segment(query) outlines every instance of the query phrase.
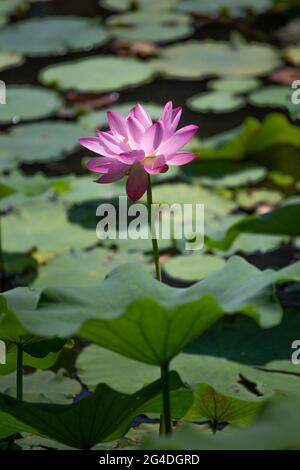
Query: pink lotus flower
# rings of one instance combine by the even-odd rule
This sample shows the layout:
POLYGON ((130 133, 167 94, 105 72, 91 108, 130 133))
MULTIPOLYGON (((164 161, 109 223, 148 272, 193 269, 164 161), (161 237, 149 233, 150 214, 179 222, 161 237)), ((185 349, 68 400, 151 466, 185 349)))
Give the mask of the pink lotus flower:
POLYGON ((97 131, 97 137, 89 137, 78 139, 81 145, 102 156, 91 159, 86 166, 91 171, 103 175, 95 182, 103 184, 114 182, 128 174, 126 189, 129 199, 136 201, 142 197, 148 186, 148 175, 166 172, 169 166, 180 166, 188 163, 196 157, 195 153, 185 152, 179 150, 190 141, 199 128, 195 125, 189 125, 176 131, 182 112, 181 107, 174 108, 170 100, 164 107, 162 117, 154 124, 149 115, 140 104, 136 105, 125 118, 116 112, 108 111, 107 115, 110 131, 105 132, 97 131))

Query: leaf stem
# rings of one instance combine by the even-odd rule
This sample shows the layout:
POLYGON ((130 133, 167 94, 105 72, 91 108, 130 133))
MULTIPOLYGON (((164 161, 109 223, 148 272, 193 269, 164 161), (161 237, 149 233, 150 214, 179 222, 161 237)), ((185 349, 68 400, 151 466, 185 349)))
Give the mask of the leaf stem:
POLYGON ((163 365, 162 364, 161 369, 162 394, 163 402, 160 432, 161 435, 167 435, 172 432, 171 417, 170 403, 169 380, 169 363, 167 363, 163 365))
POLYGON ((152 240, 152 244, 154 260, 155 264, 156 276, 157 280, 161 282, 162 281, 161 272, 160 262, 159 257, 159 253, 158 244, 156 236, 154 224, 153 226, 152 221, 152 206, 153 202, 152 193, 152 186, 151 177, 148 173, 147 201, 148 211, 148 223, 150 231, 150 235, 152 240))
POLYGON ((23 400, 23 342, 22 344, 21 342, 17 344, 17 366, 16 385, 16 398, 21 401, 23 400))

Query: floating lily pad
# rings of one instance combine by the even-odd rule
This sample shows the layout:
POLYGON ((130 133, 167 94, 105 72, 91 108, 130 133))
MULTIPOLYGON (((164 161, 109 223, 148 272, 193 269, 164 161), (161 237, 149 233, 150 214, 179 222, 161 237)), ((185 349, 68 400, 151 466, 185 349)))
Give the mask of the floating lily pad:
POLYGON ((0 123, 16 123, 22 120, 28 120, 40 118, 48 116, 57 111, 62 105, 62 101, 55 92, 38 87, 27 85, 13 85, 6 88, 6 106, 0 106, 0 123))
POLYGON ((264 203, 273 205, 277 204, 281 201, 283 197, 282 193, 273 190, 263 189, 252 190, 252 191, 240 189, 236 195, 236 199, 239 206, 245 209, 251 209, 259 204, 264 203))
POLYGON ((159 11, 172 9, 178 2, 178 0, 150 0, 152 1, 146 0, 100 0, 101 6, 110 10, 124 11, 133 10, 159 11))
POLYGON ((211 255, 194 254, 192 255, 183 256, 179 255, 172 258, 162 265, 165 272, 172 277, 178 279, 189 281, 196 281, 205 277, 215 271, 222 268, 225 263, 224 259, 211 255))
POLYGON ((0 136, 0 148, 12 155, 19 161, 28 163, 53 161, 61 159, 75 149, 77 145, 78 136, 83 135, 85 131, 78 124, 60 121, 48 122, 25 124, 15 127, 7 134, 0 136))
POLYGON ((40 74, 40 80, 49 85, 54 85, 63 90, 75 89, 84 92, 88 91, 101 92, 116 90, 129 86, 136 85, 148 81, 152 76, 154 72, 148 63, 131 58, 122 58, 111 56, 103 56, 105 57, 86 58, 57 65, 50 66, 44 69, 40 74))
POLYGON ((107 31, 98 21, 77 17, 57 16, 59 17, 39 18, 31 18, 20 22, 14 23, 4 28, 0 32, 0 42, 3 49, 24 54, 30 56, 43 56, 64 54, 70 51, 89 50, 96 46, 100 46, 108 40, 109 35, 107 31))
POLYGON ((250 104, 260 107, 280 108, 289 108, 292 104, 292 94, 293 90, 289 87, 279 86, 267 86, 250 94, 249 99, 250 104))
POLYGON ((265 74, 282 64, 277 50, 271 46, 264 44, 238 42, 233 44, 227 42, 207 40, 201 42, 192 40, 181 44, 169 46, 161 51, 159 58, 152 61, 153 66, 164 75, 180 79, 196 79, 212 75, 230 76, 234 77, 238 76, 243 77, 265 74))
POLYGON ((271 0, 213 0, 215 1, 207 0, 181 0, 178 8, 181 10, 204 15, 211 15, 215 16, 221 13, 227 13, 231 15, 238 16, 242 16, 249 11, 253 11, 258 13, 262 13, 272 8, 273 4, 271 0))
POLYGON ((257 88, 261 85, 260 81, 254 78, 248 78, 240 79, 227 77, 229 78, 222 78, 210 81, 209 83, 209 87, 214 90, 219 92, 223 92, 233 94, 241 94, 246 93, 253 90, 253 89, 257 88))
POLYGON ((192 35, 193 31, 193 28, 189 17, 183 14, 177 13, 143 11, 119 15, 115 15, 108 18, 107 24, 113 36, 119 39, 132 40, 141 40, 157 42, 171 41, 183 38, 192 35))
POLYGON ((224 160, 208 160, 196 159, 189 165, 182 167, 181 171, 184 176, 188 178, 201 183, 202 185, 210 187, 230 188, 239 187, 245 185, 254 184, 264 179, 267 174, 267 170, 262 167, 255 167, 224 160))
POLYGON ((230 112, 235 111, 241 109, 245 105, 245 101, 243 98, 235 96, 225 92, 212 92, 208 93, 203 93, 196 95, 192 97, 187 100, 187 104, 193 111, 200 112, 230 112))
MULTIPOLYGON (((107 128, 107 111, 110 110, 120 113, 122 115, 126 116, 129 112, 135 105, 135 103, 121 103, 121 104, 113 106, 108 109, 104 110, 103 109, 90 112, 82 116, 79 121, 80 125, 90 131, 94 131, 101 128, 107 128)), ((154 120, 158 120, 161 116, 163 107, 153 103, 141 103, 145 108, 152 118, 154 120)))
MULTIPOLYGON (((50 371, 40 371, 24 376, 24 400, 31 402, 64 404, 71 403, 76 395, 80 392, 81 388, 80 383, 67 377, 67 376, 65 371, 61 370, 56 374, 50 371)), ((16 375, 15 373, 1 377, 1 382, 0 389, 1 393, 12 396, 16 396, 16 375)))
POLYGON ((0 145, 0 167, 2 171, 5 171, 14 169, 18 165, 18 161, 15 155, 6 148, 3 148, 1 142, 0 145))
MULTIPOLYGON (((69 222, 65 208, 58 204, 48 202, 38 201, 35 203, 27 204, 16 210, 2 219, 3 239, 3 244, 6 252, 29 252, 35 247, 45 252, 60 253, 67 252, 73 249, 77 249, 84 248, 95 245, 98 241, 94 230, 88 230, 76 224, 69 222), (22 231, 22 238, 16 230, 17 225, 22 231)), ((95 217, 95 228, 96 226, 96 215, 95 217)))
POLYGON ((14 52, 2 51, 0 51, 0 71, 1 71, 14 67, 21 65, 24 63, 24 59, 22 55, 14 52))
POLYGON ((35 287, 58 286, 62 285, 71 287, 78 286, 87 286, 98 285, 109 273, 114 267, 134 259, 141 262, 145 259, 140 255, 128 255, 125 253, 115 253, 102 248, 98 248, 91 251, 73 253, 59 256, 50 261, 47 265, 40 267, 37 278, 34 283, 35 287), (79 265, 81 268, 77 269, 79 265))

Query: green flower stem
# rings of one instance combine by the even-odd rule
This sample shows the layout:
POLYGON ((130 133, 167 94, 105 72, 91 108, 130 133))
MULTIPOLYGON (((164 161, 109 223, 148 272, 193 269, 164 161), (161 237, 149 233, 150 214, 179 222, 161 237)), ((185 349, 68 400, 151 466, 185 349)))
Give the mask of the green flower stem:
POLYGON ((18 342, 17 347, 17 367, 16 386, 16 390, 17 390, 16 394, 16 398, 21 401, 23 400, 23 344, 18 342))
POLYGON ((1 214, 0 216, 0 266, 1 284, 1 292, 4 292, 5 290, 6 285, 5 280, 5 271, 4 258, 2 248, 2 235, 1 218, 1 214))
MULTIPOLYGON (((23 344, 24 343, 21 342, 17 343, 17 361, 16 382, 16 399, 22 401, 23 399, 23 344)), ((18 435, 13 435, 9 438, 7 448, 8 450, 12 450, 14 447, 15 440, 17 436, 18 435)))
POLYGON ((161 274, 161 270, 159 258, 159 251, 158 246, 157 239, 155 235, 155 227, 152 226, 152 223, 151 210, 153 202, 152 195, 152 188, 151 177, 148 173, 148 182, 147 195, 148 217, 148 223, 150 231, 151 238, 152 240, 153 254, 155 263, 156 275, 157 280, 161 282, 162 280, 161 274))
POLYGON ((162 385, 163 403, 162 420, 160 428, 160 435, 167 435, 172 432, 171 421, 170 401, 169 384, 169 362, 161 366, 161 379, 162 385))
MULTIPOLYGON (((169 383, 169 364, 167 363, 161 366, 161 372, 162 394, 163 401, 161 417, 160 418, 160 435, 166 435, 172 432, 171 423, 170 400, 169 383)), ((155 232, 155 228, 152 224, 152 212, 151 210, 153 202, 152 193, 152 184, 150 175, 148 173, 147 203, 148 209, 148 223, 151 237, 152 241, 153 253, 155 263, 156 275, 157 280, 162 282, 161 271, 159 256, 159 252, 157 240, 155 232)))

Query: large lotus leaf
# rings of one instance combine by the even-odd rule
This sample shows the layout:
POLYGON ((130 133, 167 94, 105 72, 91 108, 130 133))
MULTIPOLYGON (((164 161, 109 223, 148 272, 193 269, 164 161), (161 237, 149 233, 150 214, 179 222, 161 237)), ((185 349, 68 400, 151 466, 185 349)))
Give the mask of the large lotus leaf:
POLYGON ((141 12, 136 12, 119 15, 115 15, 108 18, 107 24, 112 35, 113 36, 123 40, 140 40, 158 42, 177 40, 193 34, 193 28, 189 17, 181 13, 155 12, 143 11, 141 12))
MULTIPOLYGON (((168 183, 156 185, 153 191, 153 199, 155 204, 168 204, 171 206, 175 203, 178 210, 174 211, 174 215, 170 229, 170 234, 164 235, 158 231, 159 249, 165 249, 169 247, 173 244, 173 232, 174 228, 182 228, 182 224, 187 221, 192 222, 194 214, 189 212, 184 208, 184 204, 200 204, 205 204, 205 218, 208 220, 223 216, 231 211, 235 208, 235 204, 230 201, 220 197, 218 194, 195 185, 191 186, 187 184, 179 183, 169 184, 168 183), (184 221, 183 216, 186 217, 184 221)), ((69 214, 70 220, 94 231, 96 225, 95 214, 98 206, 105 193, 106 185, 101 191, 96 184, 94 198, 99 194, 99 200, 95 199, 82 204, 78 204, 70 208, 69 214)), ((128 238, 127 224, 124 228, 117 227, 117 238, 103 240, 104 246, 113 246, 117 245, 120 249, 133 251, 140 250, 147 252, 152 252, 151 238, 135 240, 128 238)), ((117 215, 119 209, 118 204, 117 193, 115 193, 113 198, 108 202, 114 205, 117 215)), ((148 230, 148 222, 146 217, 144 223, 142 229, 148 230)), ((123 195, 124 189, 123 180, 122 185, 119 191, 119 195, 123 195)), ((140 202, 146 204, 146 195, 140 202)))
POLYGON ((261 107, 280 108, 291 108, 291 99, 293 90, 289 87, 279 86, 268 86, 261 89, 257 90, 250 94, 248 99, 250 103, 255 106, 261 107))
MULTIPOLYGON (((38 371, 24 376, 23 385, 24 400, 31 402, 65 404, 71 403, 74 397, 80 393, 81 389, 81 385, 76 381, 69 378, 64 370, 59 370, 56 374, 51 371, 38 371)), ((16 394, 16 373, 1 378, 1 382, 0 389, 1 393, 14 397, 16 394)))
MULTIPOLYGON (((293 352, 292 345, 295 338, 295 331, 298 331, 300 326, 300 315, 296 308, 289 308, 285 307, 282 322, 278 325, 269 329, 263 329, 246 317, 236 316, 232 322, 228 322, 225 317, 218 322, 198 340, 186 350, 191 353, 193 361, 193 366, 195 361, 194 355, 198 354, 201 362, 201 356, 209 356, 227 360, 246 365, 251 365, 266 371, 272 369, 278 372, 289 372, 295 375, 297 372, 297 365, 292 364, 291 360, 291 356, 293 352), (276 367, 272 366, 276 363, 276 367)), ((288 297, 288 292, 285 292, 283 299, 286 298, 285 302, 293 303, 293 296, 288 297)), ((198 380, 195 374, 193 381, 198 380)))
MULTIPOLYGON (((222 252, 224 256, 230 256, 234 254, 252 254, 257 253, 262 254, 278 249, 284 245, 288 243, 289 239, 288 237, 272 235, 268 235, 244 234, 240 234, 228 250, 222 252)), ((221 253, 217 252, 219 255, 221 253)))
POLYGON ((150 438, 141 446, 145 449, 157 449, 210 450, 258 450, 262 451, 271 450, 284 450, 299 449, 300 442, 299 435, 300 427, 297 412, 299 405, 299 398, 279 398, 269 403, 249 426, 237 427, 227 432, 217 433, 217 435, 211 435, 201 429, 189 426, 183 427, 177 432, 167 439, 150 438))
POLYGON ((27 291, 16 289, 5 294, 2 298, 2 304, 7 299, 10 316, 5 309, 2 315, 7 335, 21 326, 36 335, 51 337, 70 337, 76 334, 101 346, 142 362, 159 365, 174 357, 185 347, 193 342, 223 315, 239 312, 249 315, 266 328, 278 324, 282 316, 282 309, 273 290, 274 283, 281 282, 295 281, 300 279, 300 262, 276 272, 270 270, 261 271, 238 257, 232 257, 224 267, 188 289, 172 288, 162 284, 152 278, 148 271, 140 265, 131 264, 122 265, 97 287, 83 288, 62 288, 45 289, 39 299, 38 307, 34 309, 15 300, 28 295, 27 291))
POLYGON ((50 66, 41 71, 40 76, 40 80, 47 85, 54 85, 63 90, 75 89, 82 92, 90 91, 97 92, 103 92, 116 90, 146 82, 153 76, 154 72, 151 66, 147 63, 139 61, 133 58, 123 58, 112 56, 85 58, 78 60, 50 66))
POLYGON ((85 131, 78 125, 74 123, 54 121, 56 122, 47 121, 40 123, 28 124, 24 124, 12 129, 7 135, 0 136, 0 147, 15 157, 21 162, 31 163, 36 162, 46 162, 52 160, 57 160, 61 159, 66 155, 70 153, 76 148, 78 136, 83 135, 85 131))
MULTIPOLYGON (((38 338, 27 336, 25 335, 20 338, 23 344, 23 364, 30 367, 42 369, 47 369, 53 366, 60 354, 66 342, 65 340, 57 339, 50 339, 42 340, 38 338)), ((17 347, 16 343, 6 342, 6 364, 1 366, 0 371, 0 375, 4 375, 9 374, 15 371, 17 367, 17 347)), ((2 331, 0 336, 2 337, 2 331)))
POLYGON ((299 44, 297 45, 288 47, 285 51, 285 57, 291 62, 295 65, 299 66, 300 64, 300 46, 299 44))
POLYGON ((204 112, 230 112, 235 111, 241 108, 245 105, 245 101, 243 98, 235 96, 226 92, 214 91, 216 92, 203 93, 196 95, 192 97, 187 100, 187 104, 193 111, 206 113, 204 112))
POLYGON ((179 0, 150 0, 152 1, 146 0, 100 0, 100 4, 104 7, 110 10, 125 11, 133 9, 135 10, 158 11, 167 10, 171 9, 176 6, 179 0))
POLYGON ((195 185, 192 186, 184 183, 176 183, 172 184, 164 184, 155 186, 153 190, 153 202, 156 204, 161 204, 166 203, 170 205, 180 202, 180 204, 205 204, 205 216, 208 217, 212 215, 217 216, 223 216, 233 210, 235 206, 232 202, 221 197, 217 193, 199 186, 195 185))
POLYGON ((76 367, 78 376, 81 382, 89 388, 93 392, 97 386, 101 381, 123 393, 134 393, 144 385, 158 379, 159 374, 159 370, 156 366, 148 364, 147 365, 103 348, 96 345, 89 345, 78 356, 76 362, 76 367))
MULTIPOLYGON (((95 245, 98 241, 94 230, 89 230, 84 228, 77 224, 71 223, 68 219, 66 209, 59 203, 38 201, 31 204, 25 204, 8 215, 2 218, 2 226, 3 246, 6 252, 10 253, 17 252, 30 252, 33 248, 37 248, 41 251, 56 253, 61 253, 76 249, 84 248, 95 245), (16 230, 16 226, 21 230, 22 236, 16 230)), ((96 225, 96 216, 95 218, 95 227, 96 225)))
POLYGON ((145 261, 141 255, 129 255, 125 253, 118 253, 101 248, 85 252, 70 253, 56 257, 46 265, 40 267, 37 278, 33 285, 37 287, 60 286, 64 285, 69 287, 98 285, 100 281, 104 280, 111 270, 117 266, 123 263, 134 260, 135 257, 137 261, 145 261))
POLYGON ((187 281, 196 281, 203 278, 212 273, 223 267, 225 263, 223 259, 216 256, 203 254, 195 254, 191 255, 183 256, 181 255, 175 256, 163 264, 163 268, 166 273, 173 278, 179 279, 187 281))
POLYGON ((20 65, 24 62, 24 59, 22 55, 18 53, 5 51, 0 51, 0 71, 1 71, 20 65))
POLYGON ((228 188, 233 188, 257 183, 265 178, 267 172, 265 168, 261 167, 256 167, 224 160, 208 160, 196 159, 189 165, 182 167, 181 172, 187 177, 200 183, 205 186, 211 187, 228 188))
POLYGON ((252 421, 259 412, 266 404, 267 400, 261 398, 256 401, 249 401, 243 400, 222 394, 208 384, 202 383, 198 383, 194 392, 194 402, 186 417, 186 418, 195 420, 206 418, 211 421, 213 429, 217 430, 218 424, 237 424, 235 423, 247 424, 252 421))
POLYGON ((252 189, 254 190, 239 189, 236 193, 235 197, 238 204, 240 208, 246 209, 250 209, 254 208, 258 205, 263 203, 275 206, 274 205, 278 204, 282 200, 283 196, 279 191, 264 189, 252 189))
MULTIPOLYGON (((119 196, 126 196, 126 191, 124 186, 116 183, 112 183, 108 185, 102 185, 95 183, 94 175, 87 175, 89 176, 73 177, 68 178, 67 183, 67 187, 62 191, 57 191, 57 196, 59 200, 69 204, 84 203, 90 201, 96 201, 99 205, 102 200, 111 200, 119 196)), ((54 184, 54 188, 56 188, 59 181, 58 179, 54 184)), ((92 225, 95 226, 96 221, 93 219, 92 225)), ((94 217, 95 212, 94 210, 93 215, 94 217)), ((61 181, 66 181, 65 179, 61 181)))
POLYGON ((181 0, 178 8, 181 10, 204 15, 214 16, 220 13, 225 12, 231 14, 235 16, 240 16, 244 15, 248 11, 254 11, 258 13, 262 13, 272 8, 272 0, 214 0, 213 2, 209 0, 201 0, 199 3, 199 0, 181 0))
MULTIPOLYGON (((1 437, 18 432, 32 432, 49 438, 72 447, 87 450, 100 442, 108 442, 122 437, 129 429, 135 417, 141 413, 154 412, 161 412, 161 385, 158 381, 143 388, 131 396, 116 391, 103 384, 99 385, 93 394, 88 397, 70 405, 57 405, 36 403, 20 402, 8 396, 1 394, 0 399, 1 422, 0 433, 1 437)), ((172 415, 178 418, 182 417, 189 408, 192 402, 192 392, 183 385, 177 374, 171 372, 170 377, 171 405, 172 415)))
MULTIPOLYGON (((91 391, 95 389, 100 380, 104 380, 110 387, 115 388, 124 393, 133 393, 146 383, 153 381, 157 378, 158 371, 156 367, 149 365, 145 365, 94 345, 90 345, 78 357, 76 364, 78 374, 82 383, 88 386, 91 391)), ((257 412, 265 402, 265 398, 251 398, 242 400, 231 396, 222 395, 208 385, 201 384, 197 384, 194 391, 194 403, 186 416, 190 419, 198 419, 204 417, 216 422, 243 422, 256 414, 257 412), (211 414, 217 401, 218 406, 215 415, 215 421, 211 414), (221 412, 224 412, 223 420, 221 412), (227 408, 226 414, 225 407, 227 408)), ((189 364, 189 355, 183 354, 184 357, 189 364)), ((175 359, 172 366, 174 366, 179 359, 175 359)))
MULTIPOLYGON (((93 132, 98 129, 103 128, 107 128, 107 110, 102 109, 89 112, 82 116, 79 120, 80 125, 90 131, 93 132)), ((161 117, 162 111, 162 107, 156 104, 152 103, 141 103, 142 105, 147 111, 151 116, 153 120, 157 120, 161 117)), ((123 103, 110 107, 109 110, 114 111, 126 116, 129 112, 135 105, 135 103, 123 103)))
POLYGON ((211 89, 220 92, 228 93, 233 94, 241 94, 246 93, 255 89, 259 87, 261 83, 258 79, 252 78, 245 78, 241 79, 237 78, 233 78, 227 77, 229 78, 222 78, 210 81, 208 85, 211 89))
POLYGON ((192 40, 178 45, 173 45, 166 48, 161 52, 159 58, 152 61, 153 67, 167 77, 182 79, 197 79, 211 75, 217 75, 237 77, 245 77, 265 74, 277 67, 281 64, 278 52, 272 47, 266 44, 246 43, 231 43, 211 40, 199 41, 192 40))
POLYGON ((254 215, 246 217, 231 226, 227 231, 225 237, 218 240, 207 237, 206 241, 206 245, 211 248, 215 248, 225 250, 229 248, 239 234, 244 233, 278 235, 284 235, 292 237, 300 236, 300 226, 294 222, 300 218, 300 204, 293 204, 291 203, 278 208, 270 212, 260 215, 254 215))
POLYGON ((25 176, 18 171, 14 171, 5 176, 5 181, 16 191, 11 196, 0 202, 0 206, 1 210, 6 210, 30 202, 34 199, 52 197, 55 193, 56 182, 67 181, 64 179, 47 178, 44 174, 39 172, 32 176, 25 176))
MULTIPOLYGON (((244 124, 241 129, 236 130, 232 133, 226 133, 204 141, 201 148, 201 156, 208 158, 242 159, 248 156, 253 157, 260 153, 266 152, 268 157, 265 163, 269 162, 271 166, 273 161, 270 157, 270 149, 282 146, 286 146, 298 149, 300 146, 300 132, 298 127, 290 123, 286 116, 278 113, 271 113, 261 122, 254 118, 250 117, 246 119, 244 124)), ((287 159, 287 152, 284 152, 284 158, 287 159)))
POLYGON ((54 113, 62 106, 62 101, 56 93, 42 88, 28 85, 12 85, 7 87, 6 92, 6 105, 0 107, 0 123, 16 123, 22 120, 30 120, 45 117, 54 113))
MULTIPOLYGON (((299 313, 295 310, 285 310, 282 323, 274 328, 266 329, 261 328, 249 319, 239 316, 234 317, 234 321, 230 321, 225 317, 220 320, 193 344, 187 348, 188 353, 182 353, 172 360, 172 368, 179 372, 185 382, 194 387, 200 381, 206 382, 212 386, 219 392, 229 397, 236 398, 247 401, 258 401, 263 397, 269 398, 277 391, 291 395, 299 395, 299 375, 297 375, 297 366, 292 364, 290 358, 293 351, 291 345, 295 337, 295 331, 299 330, 300 320, 299 313)), ((80 380, 93 391, 100 380, 104 380, 112 387, 119 387, 120 391, 129 392, 135 391, 146 382, 153 380, 157 377, 157 369, 151 365, 140 363, 94 345, 87 347, 78 357, 76 364, 80 380)))
POLYGON ((109 36, 107 30, 102 27, 98 21, 76 17, 57 16, 59 17, 37 18, 32 18, 9 25, 0 31, 0 42, 3 49, 15 52, 23 53, 29 56, 37 56, 60 55, 70 51, 89 50, 96 46, 100 46, 108 40, 109 36))

